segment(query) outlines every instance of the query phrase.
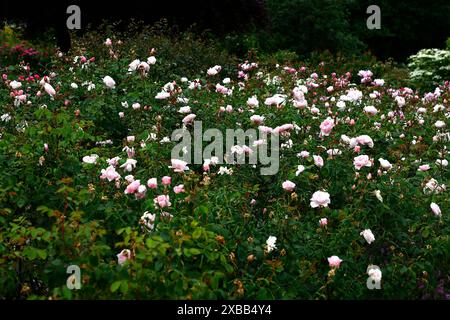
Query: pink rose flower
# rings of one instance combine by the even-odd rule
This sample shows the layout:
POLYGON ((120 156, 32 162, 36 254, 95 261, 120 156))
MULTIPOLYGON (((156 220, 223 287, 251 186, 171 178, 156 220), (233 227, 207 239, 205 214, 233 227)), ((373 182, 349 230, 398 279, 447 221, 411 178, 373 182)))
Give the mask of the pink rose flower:
POLYGON ((140 185, 140 180, 136 180, 132 182, 126 187, 126 188, 124 192, 126 194, 131 194, 136 192, 141 184, 140 185))
POLYGON ((157 205, 161 208, 167 207, 171 206, 170 199, 168 195, 160 195, 155 198, 154 197, 154 201, 155 205, 157 205))
POLYGON ((178 194, 184 192, 185 192, 184 187, 184 186, 185 185, 181 184, 176 186, 173 188, 174 193, 178 194))
POLYGON ((417 170, 422 171, 426 171, 430 169, 430 166, 427 164, 419 166, 419 169, 417 170))
POLYGON ((339 268, 340 265, 343 260, 342 260, 337 256, 330 256, 332 257, 328 257, 329 266, 332 268, 339 268))
POLYGON ((354 158, 354 165, 356 170, 360 170, 363 166, 369 167, 372 165, 370 159, 369 161, 369 157, 366 155, 361 155, 359 156, 354 158))
POLYGON ((196 115, 194 114, 191 114, 187 115, 187 116, 183 118, 182 122, 186 125, 192 122, 193 122, 194 118, 195 120, 196 115))
POLYGON ((118 255, 117 253, 118 263, 119 265, 123 265, 125 262, 131 258, 131 251, 127 249, 123 249, 118 255))
POLYGON ((315 165, 320 168, 323 167, 324 163, 323 159, 322 157, 317 155, 313 155, 315 165))
POLYGON ((166 186, 171 184, 171 177, 167 176, 164 176, 162 179, 162 183, 165 187, 166 186))
POLYGON ((321 134, 324 136, 329 136, 335 124, 333 119, 328 118, 322 122, 320 126, 321 134))
POLYGON ((187 162, 177 159, 171 159, 171 162, 172 166, 168 167, 174 169, 174 172, 182 172, 189 169, 187 166, 187 162))
POLYGON ((327 225, 328 223, 328 222, 327 218, 321 218, 319 221, 320 226, 323 227, 327 225))
POLYGON ((433 201, 430 205, 430 207, 435 215, 439 217, 442 215, 440 207, 435 203, 433 201))
POLYGON ((120 175, 118 174, 113 166, 110 166, 106 169, 102 169, 101 172, 100 179, 108 179, 108 181, 112 181, 117 179, 120 178, 120 175))
POLYGON ((147 186, 152 189, 156 189, 157 187, 157 180, 156 178, 152 178, 147 181, 147 186))
POLYGON ((283 189, 287 191, 292 192, 294 189, 296 185, 292 182, 288 180, 287 180, 282 183, 282 185, 283 189))
POLYGON ((320 207, 318 206, 324 207, 328 207, 328 204, 330 204, 330 194, 324 191, 316 191, 312 196, 312 197, 310 200, 310 206, 313 208, 320 207))

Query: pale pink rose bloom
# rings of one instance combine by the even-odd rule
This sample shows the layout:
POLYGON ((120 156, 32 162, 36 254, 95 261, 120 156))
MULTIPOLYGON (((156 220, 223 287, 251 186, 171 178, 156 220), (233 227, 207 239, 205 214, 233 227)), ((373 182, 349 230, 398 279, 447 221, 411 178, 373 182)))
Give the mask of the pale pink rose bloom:
POLYGON ((163 91, 159 92, 155 97, 155 99, 160 99, 158 100, 166 99, 170 97, 170 93, 163 91))
POLYGON ((329 118, 322 122, 320 126, 321 134, 324 136, 329 136, 334 126, 334 120, 329 118))
POLYGON ((131 258, 131 251, 127 249, 123 249, 118 255, 117 253, 118 263, 119 265, 123 265, 125 262, 131 258))
POLYGON ((320 226, 323 227, 327 225, 328 223, 328 222, 327 218, 321 218, 319 221, 320 226))
POLYGON ((124 118, 125 115, 124 112, 119 112, 118 114, 120 118, 124 118))
POLYGON ((421 171, 426 171, 430 169, 430 166, 427 164, 419 166, 418 170, 421 171))
POLYGON ((208 75, 211 76, 218 74, 221 70, 222 69, 221 66, 217 65, 213 67, 208 69, 207 72, 208 75))
POLYGON ((316 191, 312 196, 312 197, 310 200, 310 206, 313 208, 320 207, 318 206, 324 207, 328 207, 328 204, 330 204, 330 195, 328 192, 322 191, 316 191))
POLYGON ((259 126, 258 129, 260 131, 267 134, 270 133, 272 133, 273 129, 271 127, 263 126, 259 126))
POLYGON ((370 229, 365 229, 359 234, 364 237, 368 244, 371 244, 374 240, 375 242, 375 237, 370 229))
POLYGON ((310 153, 307 151, 302 151, 297 155, 303 158, 306 158, 310 156, 310 153))
POLYGON ((55 90, 49 83, 45 83, 44 85, 44 89, 46 92, 47 93, 51 96, 52 96, 56 95, 56 91, 55 90))
POLYGON ((189 169, 187 166, 187 162, 177 159, 171 159, 171 164, 173 165, 168 168, 174 168, 174 172, 182 172, 189 169))
POLYGON ((162 184, 166 186, 171 184, 171 177, 167 176, 163 176, 165 177, 162 177, 162 184))
POLYGON ((292 182, 288 180, 287 180, 282 183, 282 186, 284 190, 292 192, 294 189, 296 185, 292 182))
POLYGON ((247 104, 250 107, 258 107, 259 103, 257 97, 255 96, 253 96, 249 98, 248 97, 247 104))
POLYGON ((140 185, 140 180, 135 180, 127 186, 124 192, 126 194, 132 194, 136 192, 141 184, 140 185))
POLYGON ((92 154, 89 156, 84 156, 82 160, 85 163, 91 164, 95 164, 96 163, 99 156, 96 154, 92 154))
POLYGON ((173 188, 174 193, 178 194, 184 192, 185 192, 184 187, 184 186, 185 185, 181 184, 176 186, 173 188))
POLYGON ((275 128, 274 128, 272 132, 275 133, 281 133, 292 130, 294 127, 294 125, 292 124, 285 124, 280 126, 279 126, 275 128))
POLYGON ((329 266, 332 268, 339 268, 340 265, 343 260, 342 260, 337 256, 330 256, 332 257, 328 257, 329 266))
POLYGON ((108 181, 112 181, 118 179, 116 178, 120 178, 120 175, 118 174, 113 166, 109 166, 106 170, 104 169, 101 170, 100 180, 101 179, 108 179, 108 181))
POLYGON ((265 118, 265 117, 258 115, 253 115, 250 117, 250 121, 251 121, 255 124, 259 125, 259 124, 263 123, 263 122, 265 118))
POLYGON ((137 190, 136 195, 135 193, 136 199, 141 199, 145 198, 146 193, 147 189, 145 185, 140 185, 137 190))
POLYGON ((129 183, 133 183, 131 182, 135 181, 134 176, 132 175, 128 175, 123 178, 129 183))
POLYGON ((154 203, 158 205, 158 206, 162 208, 171 206, 170 199, 168 195, 160 195, 155 198, 154 199, 154 203))
POLYGON ((103 79, 104 84, 109 88, 112 89, 114 89, 116 84, 112 77, 108 76, 105 76, 103 79))
POLYGON ((321 156, 317 155, 313 155, 315 165, 320 168, 323 167, 324 163, 323 158, 321 156))
POLYGON ((107 38, 104 43, 106 46, 111 46, 112 44, 112 40, 109 38, 107 38))
POLYGON ((356 137, 356 140, 357 144, 366 145, 370 147, 371 148, 373 148, 374 144, 372 138, 370 136, 366 135, 363 135, 356 137))
POLYGON ((379 158, 378 161, 379 161, 382 168, 386 170, 390 170, 392 168, 392 164, 389 161, 382 158, 379 158))
POLYGON ((360 170, 363 166, 369 167, 372 165, 370 160, 368 156, 366 155, 361 155, 359 156, 354 158, 354 165, 356 170, 360 170))
POLYGON ((196 117, 196 115, 194 114, 191 114, 187 115, 187 116, 183 118, 182 122, 186 125, 192 122, 196 117))
POLYGON ((442 215, 440 207, 435 203, 433 201, 430 205, 431 210, 432 210, 435 215, 440 217, 442 215))
POLYGON ((152 178, 147 181, 147 186, 152 189, 156 189, 157 187, 157 180, 156 178, 152 178))
POLYGON ((127 136, 127 142, 134 142, 135 140, 135 136, 127 136))
POLYGON ((49 149, 49 148, 47 143, 44 143, 44 150, 46 153, 49 149))
POLYGON ((136 166, 137 161, 133 159, 127 159, 125 163, 120 166, 120 168, 122 168, 126 171, 131 172, 136 166))
POLYGON ((115 167, 119 164, 119 160, 122 158, 119 157, 113 157, 115 158, 108 159, 106 160, 108 164, 109 165, 115 167))

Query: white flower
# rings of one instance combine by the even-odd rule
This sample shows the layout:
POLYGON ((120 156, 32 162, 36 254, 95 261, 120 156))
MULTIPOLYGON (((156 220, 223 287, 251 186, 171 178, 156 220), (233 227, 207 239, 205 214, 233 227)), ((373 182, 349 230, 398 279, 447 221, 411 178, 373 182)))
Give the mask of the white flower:
POLYGON ((221 166, 219 169, 218 174, 221 175, 225 174, 230 175, 233 173, 232 169, 229 169, 225 167, 221 166))
POLYGON ((374 193, 377 199, 381 202, 383 202, 383 199, 381 195, 381 191, 379 190, 375 190, 374 193))
POLYGON ((250 121, 254 122, 253 123, 258 125, 264 122, 265 118, 264 116, 257 115, 253 115, 250 117, 250 121))
POLYGON ((85 163, 91 164, 95 164, 99 156, 96 154, 92 154, 89 156, 84 156, 82 160, 85 163))
POLYGON ((127 159, 125 163, 119 167, 124 169, 124 171, 131 172, 136 166, 137 161, 134 159, 127 159))
POLYGON ((15 81, 16 80, 10 82, 10 87, 15 90, 21 87, 22 86, 21 82, 15 81))
POLYGON ((439 206, 435 203, 433 201, 430 205, 430 207, 435 215, 439 217, 442 216, 441 210, 439 206))
POLYGON ((437 159, 435 163, 438 165, 445 167, 449 166, 448 165, 448 161, 445 159, 437 159))
POLYGON ((141 216, 141 218, 140 219, 142 223, 143 224, 151 230, 155 229, 154 228, 154 223, 156 219, 156 214, 152 214, 147 211, 141 216))
POLYGON ((330 204, 330 194, 324 191, 316 191, 312 196, 312 197, 310 200, 310 206, 313 208, 315 208, 320 206, 324 207, 328 207, 328 204, 330 204))
POLYGON ((114 80, 109 76, 105 76, 103 79, 103 81, 108 88, 113 89, 114 89, 116 84, 114 80))
POLYGON ((370 229, 366 229, 359 234, 362 235, 369 245, 370 244, 374 241, 375 241, 375 238, 371 230, 370 229))
POLYGON ((259 103, 257 97, 255 96, 253 96, 249 98, 248 97, 247 104, 250 107, 258 107, 259 103))
POLYGON ((208 69, 207 72, 208 75, 211 76, 218 74, 221 70, 221 66, 217 65, 213 67, 208 69))
POLYGON ((369 266, 367 272, 371 279, 378 283, 381 282, 382 277, 382 273, 380 269, 378 268, 374 268, 373 266, 369 266))
POLYGON ((185 107, 180 107, 180 110, 179 108, 178 112, 183 114, 188 113, 192 112, 191 111, 191 108, 188 106, 183 106, 185 107))
POLYGON ((270 252, 275 249, 276 249, 276 245, 277 237, 273 236, 268 236, 270 237, 266 240, 267 250, 269 252, 270 252))
POLYGON ((372 115, 376 115, 378 111, 374 106, 368 106, 364 107, 364 112, 369 114, 372 115))
POLYGON ((135 71, 139 65, 140 64, 140 60, 137 59, 133 61, 129 64, 129 68, 128 71, 135 71))
POLYGON ((11 119, 12 118, 9 113, 6 113, 1 116, 1 120, 4 122, 9 122, 11 119))
POLYGON ((441 128, 445 127, 446 124, 444 124, 446 123, 440 120, 439 120, 437 121, 436 121, 434 125, 435 125, 436 128, 441 128))
POLYGON ((147 63, 149 65, 154 65, 156 62, 156 58, 154 56, 150 56, 149 58, 148 56, 147 63))
POLYGON ((386 170, 390 170, 392 168, 392 164, 389 161, 382 158, 379 158, 378 160, 382 168, 386 170))
POLYGON ((297 176, 305 170, 305 167, 302 165, 298 165, 297 170, 295 174, 297 176))
POLYGON ((382 79, 376 79, 373 81, 376 86, 383 86, 385 83, 386 82, 382 79))
POLYGON ((71 88, 76 89, 78 89, 78 85, 75 83, 71 83, 71 88))
POLYGON ((170 93, 163 91, 159 92, 155 97, 155 99, 160 99, 158 100, 166 99, 170 97, 170 93))

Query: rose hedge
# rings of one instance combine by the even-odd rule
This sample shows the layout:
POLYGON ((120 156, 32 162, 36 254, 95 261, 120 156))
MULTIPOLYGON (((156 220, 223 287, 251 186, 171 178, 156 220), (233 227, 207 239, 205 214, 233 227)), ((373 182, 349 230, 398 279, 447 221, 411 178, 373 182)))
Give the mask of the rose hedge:
MULTIPOLYGON (((0 240, 0 296, 5 298, 52 299, 100 298, 105 299, 214 299, 218 298, 279 299, 448 299, 449 242, 448 157, 449 136, 448 127, 450 86, 447 82, 424 96, 409 88, 396 88, 368 70, 335 74, 328 71, 328 63, 277 65, 253 61, 221 67, 223 61, 212 62, 208 67, 182 76, 171 62, 168 47, 163 50, 141 36, 100 42, 96 33, 66 55, 55 53, 47 73, 36 76, 33 69, 15 65, 13 73, 6 65, 0 88, 1 125, 0 240), (260 166, 206 163, 188 164, 189 170, 173 169, 171 133, 180 127, 192 132, 192 115, 206 128, 265 130, 279 136, 281 145, 278 174, 267 176, 260 175, 260 166), (81 267, 81 290, 69 290, 66 285, 68 265, 81 267), (381 290, 369 290, 366 285, 369 265, 378 265, 382 273, 369 277, 381 279, 381 290), (177 75, 168 84, 163 75, 177 75)), ((185 56, 186 61, 196 61, 196 56, 185 56)), ((248 152, 240 145, 235 152, 248 152)))

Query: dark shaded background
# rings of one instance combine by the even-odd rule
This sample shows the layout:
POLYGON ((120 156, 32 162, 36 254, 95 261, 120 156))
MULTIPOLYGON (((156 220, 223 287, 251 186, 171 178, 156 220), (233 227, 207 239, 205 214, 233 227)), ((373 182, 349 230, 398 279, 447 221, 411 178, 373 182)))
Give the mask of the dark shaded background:
POLYGON ((235 53, 242 53, 249 48, 249 43, 261 50, 269 52, 284 49, 295 51, 300 55, 306 55, 315 50, 328 50, 349 55, 369 50, 382 60, 391 57, 401 61, 422 48, 437 47, 444 47, 445 41, 450 35, 450 0, 425 1, 421 0, 397 1, 389 0, 370 1, 366 0, 244 0, 156 1, 152 0, 142 1, 129 0, 119 2, 115 1, 73 0, 21 1, 1 0, 0 20, 21 21, 28 25, 26 37, 32 38, 52 27, 55 31, 58 45, 65 51, 70 47, 69 37, 66 27, 66 9, 71 4, 79 5, 82 12, 82 26, 84 30, 90 24, 94 26, 100 24, 102 20, 119 21, 124 25, 132 18, 150 24, 166 17, 170 24, 178 26, 181 31, 195 23, 197 30, 209 30, 220 39, 231 33, 233 42, 229 49, 235 53), (366 8, 372 4, 380 5, 382 16, 382 30, 367 30, 366 25, 366 8))

